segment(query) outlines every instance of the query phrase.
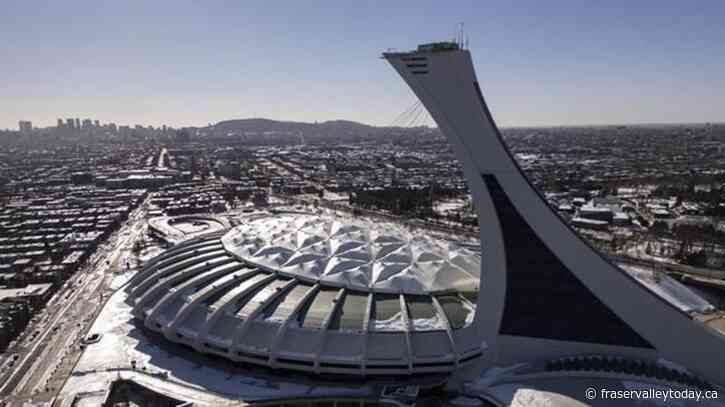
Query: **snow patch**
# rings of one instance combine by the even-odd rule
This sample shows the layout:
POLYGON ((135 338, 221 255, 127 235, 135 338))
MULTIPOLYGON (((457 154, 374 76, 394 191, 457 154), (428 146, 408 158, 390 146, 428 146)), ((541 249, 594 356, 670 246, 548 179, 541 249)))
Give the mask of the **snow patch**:
POLYGON ((522 384, 504 384, 493 387, 488 394, 505 405, 511 407, 559 407, 563 406, 572 407, 585 407, 587 405, 573 398, 557 393, 526 387, 522 384))
POLYGON ((472 324, 474 320, 476 311, 476 307, 470 304, 466 301, 463 301, 463 307, 469 312, 466 316, 464 328, 472 324))
POLYGON ((418 331, 445 330, 445 323, 439 315, 436 315, 431 318, 422 318, 412 319, 411 321, 413 328, 413 330, 418 331))
POLYGON ((705 300, 685 286, 668 276, 664 274, 655 277, 654 271, 646 268, 628 265, 620 265, 620 267, 634 277, 641 283, 662 298, 683 311, 688 313, 693 311, 705 313, 713 311, 714 307, 705 300))
POLYGON ((378 331, 403 331, 407 329, 400 311, 387 320, 374 320, 373 325, 373 330, 378 331))

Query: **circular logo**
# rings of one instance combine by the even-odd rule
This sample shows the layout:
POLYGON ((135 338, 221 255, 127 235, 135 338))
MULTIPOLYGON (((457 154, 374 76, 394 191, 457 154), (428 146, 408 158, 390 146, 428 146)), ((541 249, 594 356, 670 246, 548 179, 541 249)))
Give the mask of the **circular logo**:
POLYGON ((596 398, 597 394, 597 393, 596 389, 590 387, 586 389, 585 393, 585 397, 589 400, 593 400, 596 398))

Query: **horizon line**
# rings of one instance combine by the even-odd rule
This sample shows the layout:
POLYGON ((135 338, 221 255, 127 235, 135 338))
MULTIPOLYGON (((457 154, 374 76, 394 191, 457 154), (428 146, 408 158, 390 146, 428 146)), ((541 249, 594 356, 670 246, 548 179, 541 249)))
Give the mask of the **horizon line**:
MULTIPOLYGON (((552 128, 576 128, 599 127, 607 127, 630 126, 634 127, 655 126, 679 126, 696 125, 700 126, 713 125, 725 125, 725 121, 711 121, 691 122, 685 121, 679 122, 675 121, 673 122, 637 122, 570 124, 553 124, 541 125, 531 124, 496 126, 503 129, 552 128)), ((317 120, 313 121, 284 120, 265 117, 249 117, 245 118, 226 119, 213 123, 209 123, 212 127, 224 122, 239 120, 265 120, 283 123, 293 123, 315 125, 320 125, 326 123, 343 121, 375 128, 393 128, 406 129, 425 128, 438 130, 437 126, 422 125, 409 127, 405 126, 376 125, 348 119, 330 119, 322 121, 317 120)), ((196 125, 180 126, 175 126, 166 124, 167 127, 177 130, 184 129, 196 129, 209 128, 209 125, 201 126, 196 125)), ((137 125, 141 125, 146 129, 149 125, 137 124, 120 124, 112 122, 106 122, 102 124, 114 123, 118 126, 128 126, 132 128, 137 125)), ((43 130, 57 128, 57 126, 49 125, 50 126, 37 127, 33 126, 33 129, 43 130)), ((4 132, 19 132, 19 129, 5 128, 0 130, 4 132)), ((151 127, 158 128, 164 126, 164 124, 151 127)))

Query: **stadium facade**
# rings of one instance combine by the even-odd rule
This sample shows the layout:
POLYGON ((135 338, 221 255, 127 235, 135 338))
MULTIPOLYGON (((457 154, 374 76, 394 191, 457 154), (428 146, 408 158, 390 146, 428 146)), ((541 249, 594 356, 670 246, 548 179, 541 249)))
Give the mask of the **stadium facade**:
POLYGON ((149 329, 162 333, 167 339, 236 361, 317 373, 361 375, 403 375, 425 373, 448 373, 480 356, 481 350, 472 324, 480 275, 480 253, 464 245, 431 237, 423 231, 414 232, 400 225, 303 213, 278 213, 257 217, 227 232, 211 234, 181 244, 149 262, 129 286, 134 315, 149 329))

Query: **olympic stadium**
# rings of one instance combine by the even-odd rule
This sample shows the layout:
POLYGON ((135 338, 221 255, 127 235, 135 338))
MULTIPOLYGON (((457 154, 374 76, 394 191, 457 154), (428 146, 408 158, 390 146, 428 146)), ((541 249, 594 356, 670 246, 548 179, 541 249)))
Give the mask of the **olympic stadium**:
POLYGON ((413 232, 399 225, 323 215, 288 213, 261 216, 231 230, 191 240, 177 246, 149 262, 129 286, 134 315, 149 329, 161 332, 167 339, 191 346, 198 351, 216 354, 235 361, 323 373, 373 375, 448 372, 482 354, 471 327, 480 277, 480 252, 463 245, 430 237, 423 231, 413 232))
MULTIPOLYGON (((434 118, 462 166, 481 224, 478 240, 472 244, 400 224, 322 211, 264 211, 242 218, 235 227, 225 225, 215 232, 200 234, 190 228, 190 237, 147 262, 131 280, 113 295, 92 328, 103 337, 83 354, 63 392, 72 394, 85 393, 119 377, 203 405, 242 405, 253 402, 295 399, 314 406, 319 397, 355 398, 351 406, 389 399, 398 392, 385 390, 389 385, 441 388, 460 398, 459 405, 611 405, 610 400, 592 399, 584 392, 593 387, 620 390, 651 388, 722 392, 725 379, 722 354, 725 347, 725 316, 706 307, 681 306, 684 300, 669 279, 665 284, 646 283, 619 267, 578 236, 552 209, 526 177, 507 148, 485 102, 468 49, 458 42, 423 44, 415 50, 382 54, 434 118)), ((723 405, 713 398, 697 405, 723 405)), ((159 222, 161 231, 172 222, 159 222)))

